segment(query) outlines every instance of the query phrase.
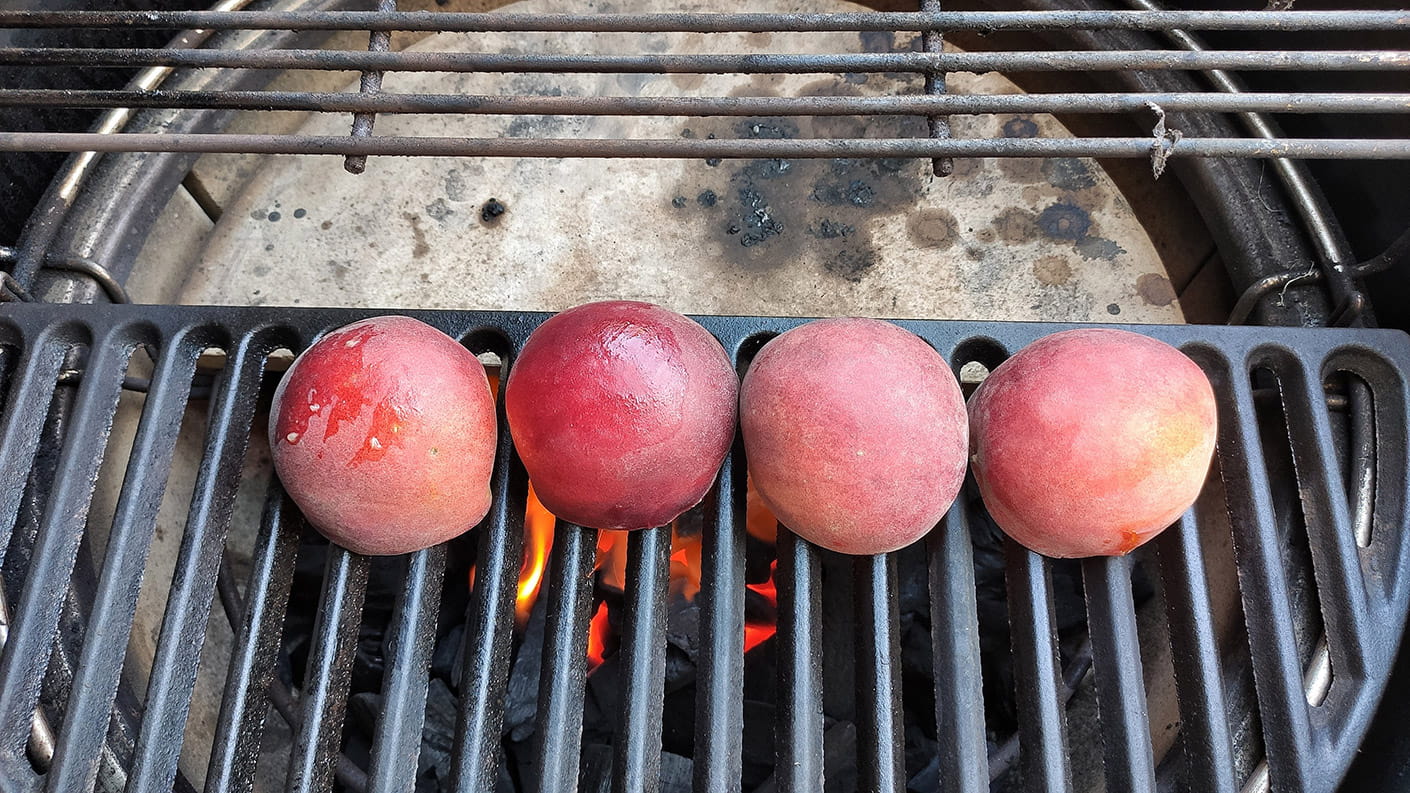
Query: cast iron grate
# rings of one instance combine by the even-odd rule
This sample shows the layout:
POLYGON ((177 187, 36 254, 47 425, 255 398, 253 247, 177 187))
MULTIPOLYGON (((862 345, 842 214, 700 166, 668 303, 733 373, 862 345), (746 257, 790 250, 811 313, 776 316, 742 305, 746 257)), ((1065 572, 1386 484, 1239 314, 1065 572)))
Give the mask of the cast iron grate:
MULTIPOLYGON (((214 346, 227 356, 223 372, 209 388, 210 408, 203 453, 126 779, 128 791, 171 791, 236 492, 271 351, 301 349, 323 332, 378 312, 362 310, 22 304, 0 308, 6 398, 0 435, 0 549, 11 572, 18 567, 12 535, 58 381, 74 400, 21 588, 11 590, 9 634, 0 663, 0 784, 6 792, 89 790, 98 771, 156 517, 199 357, 214 346), (81 542, 94 531, 109 539, 68 699, 45 702, 53 735, 52 763, 40 774, 25 752, 65 597, 81 542), (141 346, 155 364, 112 526, 88 526, 89 506, 130 357, 141 346)), ((1350 761, 1380 696, 1410 599, 1406 523, 1410 339, 1395 330, 1131 326, 1181 347, 1205 368, 1216 388, 1222 421, 1216 473, 1227 511, 1272 791, 1332 791, 1350 761), (1332 672, 1326 695, 1309 705, 1255 411, 1254 369, 1274 372, 1285 415, 1332 672), (1337 454, 1323 378, 1340 371, 1359 377, 1372 392, 1374 476, 1369 537, 1357 537, 1337 454)), ((469 602, 452 761, 455 791, 492 791, 497 781, 527 481, 502 430, 490 514, 476 532, 477 574, 469 602)), ((740 789, 745 556, 743 457, 737 446, 706 503, 693 775, 695 791, 740 789)), ((1220 532, 1195 509, 1158 541, 1156 571, 1166 599, 1178 697, 1187 790, 1235 793, 1250 774, 1237 771, 1205 565, 1220 532)), ((963 498, 927 541, 940 791, 982 791, 989 786, 969 502, 963 498)), ((240 612, 206 778, 207 791, 250 791, 300 533, 298 517, 274 485, 270 491, 240 612)), ((590 585, 597 531, 560 524, 548 575, 532 789, 574 790, 579 777, 590 585)), ((1128 559, 1093 559, 1081 563, 1108 789, 1157 789, 1128 559)), ((822 674, 819 551, 783 530, 778 543, 778 685, 776 786, 785 791, 821 791, 824 765, 822 674)), ((1010 544, 1006 552, 1007 592, 1021 741, 1019 765, 1027 790, 1069 791, 1071 774, 1049 561, 1010 544)), ((656 790, 661 756, 666 529, 630 535, 612 790, 656 790)), ((300 697, 286 789, 326 792, 333 784, 348 701, 348 676, 368 579, 369 559, 330 549, 300 697)), ((408 556, 389 631, 381 704, 363 783, 368 791, 408 790, 417 767, 445 546, 408 556)), ((893 554, 855 562, 858 785, 861 790, 903 790, 895 560, 893 554)), ((903 321, 955 364, 996 364, 1008 352, 1063 325, 903 321)), ((541 313, 411 312, 508 367, 541 313)), ((801 319, 700 317, 743 368, 762 341, 801 319)))
POLYGON ((804 13, 641 13, 551 14, 400 11, 388 0, 375 11, 301 10, 238 10, 246 3, 230 0, 207 12, 0 11, 0 28, 142 28, 187 31, 169 48, 0 47, 0 65, 147 69, 132 90, 0 89, 0 107, 208 111, 251 110, 354 114, 350 135, 254 134, 185 129, 0 131, 0 151, 135 151, 430 156, 754 158, 847 157, 1149 157, 1158 175, 1168 157, 1410 158, 1410 140, 1391 138, 1287 138, 1246 114, 1251 138, 1176 123, 1183 113, 1319 113, 1402 114, 1410 111, 1410 94, 1366 90, 1344 79, 1335 90, 1245 93, 1228 70, 1310 71, 1349 77, 1351 72, 1403 72, 1410 68, 1410 49, 1329 49, 1306 34, 1401 34, 1410 32, 1410 17, 1401 11, 1162 11, 1149 0, 1130 0, 1134 10, 941 11, 938 3, 924 3, 920 12, 804 13), (372 135, 377 113, 593 116, 908 116, 929 119, 928 136, 906 138, 668 139, 372 135), (916 94, 880 96, 555 96, 382 92, 383 75, 408 71, 453 72, 643 74, 833 74, 902 73, 926 77, 916 94), (461 52, 389 50, 392 31, 628 34, 846 31, 920 34, 918 51, 806 54, 772 51, 717 54, 653 53, 634 36, 604 54, 501 53, 471 37, 461 52), (945 74, 954 72, 1203 74, 1215 91, 1194 80, 1168 91, 1151 82, 1133 89, 1006 95, 946 95, 945 74), (1138 118, 1145 135, 963 139, 950 137, 948 115, 1000 113, 1121 114, 1138 118), (277 70, 341 71, 364 75, 358 91, 252 90, 277 70), (1271 49, 1207 49, 1190 31, 1263 31, 1284 37, 1271 49), (1109 51, 1039 45, 1005 36, 1099 31, 1117 42, 1109 51), (294 34, 365 30, 371 35, 367 50, 322 49, 294 34), (232 70, 235 78, 183 87, 164 82, 172 70, 232 70), (983 35, 995 51, 957 51, 943 47, 943 34, 983 35))

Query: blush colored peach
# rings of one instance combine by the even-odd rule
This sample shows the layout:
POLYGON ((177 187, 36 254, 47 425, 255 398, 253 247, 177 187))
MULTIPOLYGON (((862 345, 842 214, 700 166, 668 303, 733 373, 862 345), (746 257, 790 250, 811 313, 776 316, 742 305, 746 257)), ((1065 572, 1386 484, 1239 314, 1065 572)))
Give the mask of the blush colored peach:
POLYGON ((511 369, 506 386, 506 411, 512 437, 542 503, 553 514, 572 523, 600 529, 627 530, 666 525, 702 499, 711 486, 734 436, 738 378, 721 344, 698 323, 667 309, 641 302, 611 301, 583 305, 551 317, 532 333, 511 369))
POLYGON ((997 524, 1011 537, 1032 550, 1055 558, 1127 554, 1160 533, 1194 503, 1206 478, 1216 441, 1216 406, 1211 385, 1200 368, 1177 349, 1150 337, 1118 329, 1079 329, 1056 333, 1034 342, 996 368, 970 399, 972 467, 985 504, 997 524))
POLYGON ((786 332, 764 345, 745 374, 741 399, 741 423, 751 478, 763 500, 787 528, 819 546, 848 554, 878 554, 902 548, 923 537, 949 509, 964 479, 967 444, 967 423, 964 401, 955 377, 944 359, 919 337, 891 323, 869 319, 849 318, 814 321, 786 332))
POLYGON ((330 333, 301 354, 279 384, 270 413, 270 443, 274 464, 282 483, 312 525, 332 541, 362 555, 393 555, 418 550, 450 539, 474 527, 486 515, 490 502, 489 483, 496 445, 496 417, 484 368, 472 353, 440 331, 410 317, 386 316, 356 322, 330 333))

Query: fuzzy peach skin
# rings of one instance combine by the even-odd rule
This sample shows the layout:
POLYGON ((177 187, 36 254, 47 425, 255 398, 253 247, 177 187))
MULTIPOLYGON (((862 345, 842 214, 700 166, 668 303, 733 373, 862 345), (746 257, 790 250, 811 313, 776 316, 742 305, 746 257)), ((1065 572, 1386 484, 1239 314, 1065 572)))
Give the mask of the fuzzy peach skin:
POLYGON ((328 334, 299 356, 275 392, 269 425, 274 465, 284 486, 312 525, 334 542, 362 555, 396 555, 429 547, 468 531, 486 515, 490 504, 489 484, 496 446, 496 416, 484 368, 472 353, 440 331, 410 317, 388 316, 356 322, 328 334))
POLYGON ((734 437, 738 378, 723 348, 709 332, 688 318, 649 303, 610 301, 582 305, 551 317, 532 333, 511 369, 506 386, 506 411, 511 435, 543 505, 560 519, 598 529, 629 530, 665 525, 696 504, 708 491, 734 437))
POLYGON ((762 499, 788 529, 819 546, 848 554, 877 554, 898 549, 919 540, 941 519, 958 493, 965 473, 968 428, 963 397, 952 371, 943 358, 919 337, 891 323, 870 319, 848 318, 815 321, 788 331, 765 344, 745 374, 741 394, 741 424, 750 475, 762 499))
POLYGON ((996 368, 973 395, 970 404, 972 466, 984 502, 995 521, 1007 534, 1028 548, 1053 558, 1127 554, 1160 533, 1194 503, 1206 478, 1216 441, 1216 404, 1210 383, 1200 368, 1177 349, 1144 335, 1113 329, 1079 329, 1056 333, 1032 343, 996 368))

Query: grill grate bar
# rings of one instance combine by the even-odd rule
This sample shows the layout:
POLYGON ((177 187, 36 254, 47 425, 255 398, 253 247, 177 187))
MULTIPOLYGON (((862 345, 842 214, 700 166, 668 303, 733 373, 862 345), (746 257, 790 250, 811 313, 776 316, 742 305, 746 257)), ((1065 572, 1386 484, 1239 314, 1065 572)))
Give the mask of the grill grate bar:
POLYGON ((266 352, 253 336, 244 336, 229 355, 216 398, 212 402, 202 458, 171 583, 148 684, 142 726, 138 736, 129 785, 130 790, 162 790, 171 788, 176 776, 182 736, 188 712, 210 608, 248 440, 246 429, 252 424, 266 352))
MULTIPOLYGON (((516 579, 522 557, 524 513, 528 486, 527 475, 514 450, 504 411, 503 387, 499 388, 496 407, 498 434, 492 488, 495 495, 480 538, 475 584, 471 593, 466 622, 461 680, 466 690, 484 693, 480 697, 462 697, 452 760, 452 788, 457 791, 493 791, 496 782, 517 588, 516 579)), ((509 373, 508 362, 502 359, 500 382, 505 382, 509 373)))
POLYGON ((0 107, 227 109, 265 111, 304 111, 337 113, 610 116, 821 116, 874 115, 925 116, 940 112, 954 115, 1025 113, 1147 113, 1152 102, 1168 112, 1359 113, 1410 114, 1410 94, 1338 93, 1081 93, 970 95, 816 96, 788 97, 705 97, 485 95, 267 91, 127 91, 47 89, 0 89, 0 107))
POLYGON ((446 548, 444 544, 410 554, 406 562, 405 586, 398 594, 392 623, 387 634, 387 674, 382 691, 383 708, 377 719, 367 789, 368 793, 411 793, 415 787, 429 680, 429 669, 434 649, 442 580, 446 561, 446 548))
POLYGON ((1172 666, 1175 676, 1181 719, 1181 745, 1185 755, 1185 772, 1189 789, 1217 793, 1237 793, 1239 786, 1235 778, 1233 753, 1219 652, 1203 559, 1196 510, 1192 510, 1156 540, 1172 650, 1172 666))
POLYGON ((1229 500, 1236 562, 1250 646, 1253 650, 1253 670, 1265 745, 1270 766, 1279 769, 1273 773, 1273 786, 1280 791, 1307 790, 1310 742, 1309 714, 1302 684, 1302 669, 1295 644, 1288 577, 1281 559, 1268 476, 1265 468, 1248 372, 1222 362, 1216 371, 1205 370, 1214 384, 1219 411, 1219 451, 1222 475, 1229 500))
POLYGON ((1026 789, 1048 793, 1068 793, 1071 789, 1066 736, 1066 715, 1060 689, 1061 669, 1057 653, 1051 584, 1044 558, 1009 540, 1005 540, 1009 613, 1014 657, 1020 740, 1020 772, 1026 789))
MULTIPOLYGON (((352 137, 369 137, 372 133, 376 118, 374 113, 363 111, 355 114, 352 122, 351 133, 352 137)), ((367 71, 361 75, 360 90, 363 95, 380 93, 384 74, 380 71, 367 71)), ((376 30, 369 33, 368 52, 385 52, 390 49, 391 31, 376 30)), ((345 169, 352 174, 361 174, 365 170, 366 156, 353 155, 345 158, 345 169)), ((396 0, 379 0, 377 10, 381 12, 396 12, 396 0)))
POLYGON ((552 556, 539 695, 535 726, 535 749, 540 777, 537 789, 544 791, 575 790, 578 777, 586 668, 586 649, 597 534, 595 530, 559 521, 556 526, 552 556))
POLYGON ((857 602, 858 649, 856 659, 858 732, 858 791, 881 793, 904 790, 907 782, 905 771, 898 604, 897 599, 897 563, 893 553, 857 558, 854 562, 857 602))
POLYGON ((64 338, 72 329, 47 329, 36 338, 27 353, 23 355, 10 379, 5 421, 0 437, 0 563, 4 562, 53 395, 54 387, 68 348, 64 338))
POLYGON ((206 11, 0 11, 0 27, 23 28, 117 27, 138 28, 196 28, 210 30, 314 30, 464 32, 813 32, 836 31, 1023 31, 1069 29, 1098 30, 1248 30, 1309 31, 1410 30, 1410 16, 1403 11, 1362 10, 1330 11, 973 11, 821 13, 634 13, 566 14, 345 11, 313 11, 287 12, 250 10, 234 12, 206 11))
POLYGON ((1360 651, 1371 628, 1366 584, 1363 574, 1345 488, 1337 462, 1336 450, 1325 401, 1321 374, 1317 366, 1291 360, 1278 367, 1279 381, 1286 381, 1282 393, 1289 426, 1304 429, 1289 435, 1316 581, 1319 588, 1323 622, 1327 633, 1333 673, 1357 678, 1367 673, 1364 654, 1360 651))
POLYGON ((1085 558, 1082 564, 1084 587, 1087 596, 1088 628, 1092 643, 1093 664, 1104 748, 1105 782, 1108 790, 1155 791, 1156 780, 1148 718, 1146 695, 1131 578, 1132 560, 1128 557, 1085 558))
POLYGON ((700 604, 700 652, 697 659, 697 702, 693 788, 698 793, 736 790, 742 767, 743 692, 744 663, 743 651, 746 538, 743 523, 746 494, 742 441, 738 437, 722 467, 717 483, 707 498, 707 515, 711 516, 702 545, 700 604))
MULTIPOLYGON (((176 133, 0 133, 0 151, 108 151, 419 156, 562 157, 609 158, 746 158, 932 157, 941 156, 990 157, 1103 157, 1148 158, 1154 148, 1152 138, 851 139, 635 139, 577 139, 398 137, 390 136, 359 139, 341 136, 176 133)), ((1184 138, 1163 148, 1166 157, 1330 158, 1410 159, 1410 140, 1382 139, 1300 139, 1184 138)))
POLYGON ((621 635, 622 681, 619 692, 618 717, 613 742, 614 761, 612 775, 612 793, 655 793, 660 787, 661 746, 665 664, 666 597, 670 575, 671 527, 665 526, 631 532, 628 538, 628 557, 626 569, 626 618, 621 635))
POLYGON ((938 744, 949 748, 939 754, 938 776, 941 793, 982 793, 989 789, 979 637, 973 626, 978 623, 976 589, 968 507, 973 481, 967 481, 949 512, 928 540, 930 609, 938 744))
POLYGON ((208 769, 205 793, 248 793, 252 789, 269 699, 267 692, 274 675, 300 538, 300 522, 295 508, 276 479, 268 488, 260 529, 251 557, 252 566, 239 625, 232 625, 231 658, 208 769))
POLYGON ((69 580, 86 524, 87 514, 130 355, 135 343, 125 329, 119 328, 104 334, 90 351, 58 465, 69 474, 55 483, 48 501, 20 598, 13 606, 10 630, 0 667, 0 723, 0 751, 11 756, 22 756, 30 731, 31 718, 39 699, 40 685, 49 660, 69 580))
POLYGON ((822 670, 820 624, 820 557, 817 549, 780 525, 778 534, 776 579, 778 603, 776 645, 780 692, 775 729, 776 762, 774 779, 780 793, 813 793, 824 788, 822 670))
POLYGON ((107 543, 104 560, 80 658, 74 672, 73 689, 47 781, 47 790, 59 792, 88 789, 95 777, 128 647, 139 591, 131 582, 142 577, 166 484, 200 348, 189 336, 172 342, 157 363, 133 445, 107 543))
POLYGON ((1196 50, 945 52, 806 54, 673 54, 583 55, 405 51, 387 52, 309 49, 185 49, 0 47, 0 64, 39 66, 222 68, 292 70, 441 72, 454 73, 769 74, 980 72, 1036 72, 1233 69, 1259 71, 1401 71, 1410 69, 1410 51, 1259 50, 1196 50))
POLYGON ((335 767, 328 759, 337 756, 347 704, 347 692, 350 681, 368 575, 369 559, 337 547, 331 547, 328 554, 323 587, 312 635, 300 703, 301 719, 291 747, 286 791, 290 793, 326 793, 332 789, 335 767))

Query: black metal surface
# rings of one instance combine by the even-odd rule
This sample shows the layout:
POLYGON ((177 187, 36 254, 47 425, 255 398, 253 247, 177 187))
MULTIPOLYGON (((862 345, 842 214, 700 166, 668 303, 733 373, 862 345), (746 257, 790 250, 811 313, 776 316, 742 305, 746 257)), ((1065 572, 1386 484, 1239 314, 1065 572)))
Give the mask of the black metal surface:
MULTIPOLYGON (((0 306, 0 343, 15 350, 0 437, 0 504, 18 503, 59 368, 72 348, 93 341, 52 496, 0 662, 7 683, 0 692, 0 790, 88 790, 121 665, 147 545, 196 355, 208 345, 231 350, 224 375, 214 388, 204 456, 158 649, 129 790, 170 789, 177 768, 194 673, 267 353, 282 345, 298 350, 322 333, 375 310, 25 305, 0 306), (41 776, 24 753, 62 587, 84 531, 112 532, 92 618, 51 770, 41 776), (157 365, 113 526, 84 526, 88 501, 130 349, 148 345, 157 365)), ((1273 791, 1331 791, 1348 764, 1376 705, 1410 600, 1406 427, 1410 339, 1394 331, 1147 326, 1132 328, 1181 346, 1209 372, 1221 405, 1220 476, 1227 499, 1273 791), (1289 585, 1274 527, 1249 375, 1254 366, 1275 371, 1289 421, 1291 449, 1313 545, 1312 563, 1330 650, 1332 682, 1323 705, 1309 707, 1289 620, 1289 585), (1358 545, 1321 387, 1325 372, 1353 372, 1372 392, 1375 483, 1369 543, 1358 545)), ((426 696, 427 635, 434 632, 444 547, 409 556, 393 618, 381 710, 366 771, 339 756, 350 655, 360 617, 367 561, 337 550, 329 555, 319 620, 295 711, 289 789, 329 790, 335 772, 370 790, 407 790, 426 696)), ((488 790, 495 785, 526 482, 504 432, 493 481, 496 500, 484 527, 466 637, 456 751, 456 790, 488 790)), ((715 487, 703 540, 702 623, 695 790, 731 789, 739 779, 744 562, 742 453, 736 449, 715 487)), ((301 523, 277 488, 271 489, 242 602, 206 785, 207 791, 249 791, 301 523)), ((1171 627, 1187 789, 1233 792, 1246 782, 1234 770, 1203 555, 1215 538, 1201 535, 1192 514, 1158 540, 1158 566, 1171 627)), ((977 791, 988 778, 969 541, 971 504, 963 497, 929 539, 931 621, 942 790, 977 791)), ((577 780, 595 531, 560 524, 551 556, 537 716, 538 763, 527 771, 536 790, 570 790, 577 780)), ((818 551, 784 531, 780 548, 778 789, 817 791, 824 771, 823 668, 818 551)), ((1068 790, 1064 703, 1071 689, 1058 658, 1046 561, 1014 546, 1006 569, 1020 711, 1019 766, 1030 789, 1068 790)), ((1148 733, 1127 561, 1098 560, 1085 563, 1087 609, 1109 788, 1154 790, 1153 753, 1148 733)), ((662 585, 670 534, 660 531, 634 534, 622 650, 624 683, 616 778, 618 789, 652 789, 660 745, 662 585)), ((866 789, 894 789, 897 782, 896 641, 894 571, 885 558, 858 560, 859 769, 866 789)), ((973 341, 1011 352, 1060 325, 904 321, 957 365, 973 357, 973 341)), ((496 350, 505 366, 543 314, 411 312, 480 350, 496 350)), ((748 343, 798 324, 794 319, 703 317, 737 361, 748 343)))

